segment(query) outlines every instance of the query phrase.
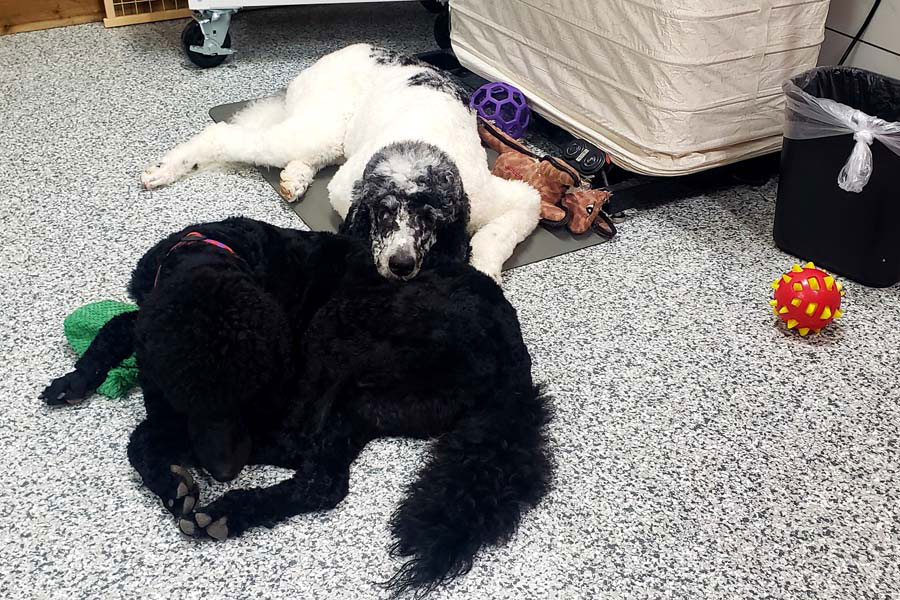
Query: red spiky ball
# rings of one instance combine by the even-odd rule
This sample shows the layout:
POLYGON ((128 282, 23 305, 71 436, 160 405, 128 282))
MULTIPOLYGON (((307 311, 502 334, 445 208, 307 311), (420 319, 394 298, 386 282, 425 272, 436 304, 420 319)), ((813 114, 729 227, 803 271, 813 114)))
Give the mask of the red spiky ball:
POLYGON ((844 292, 841 284, 826 272, 817 268, 810 262, 803 267, 795 264, 792 269, 773 282, 774 297, 770 302, 775 314, 784 321, 789 329, 796 329, 802 336, 806 336, 810 331, 817 332, 834 320, 842 316, 841 301, 844 292))

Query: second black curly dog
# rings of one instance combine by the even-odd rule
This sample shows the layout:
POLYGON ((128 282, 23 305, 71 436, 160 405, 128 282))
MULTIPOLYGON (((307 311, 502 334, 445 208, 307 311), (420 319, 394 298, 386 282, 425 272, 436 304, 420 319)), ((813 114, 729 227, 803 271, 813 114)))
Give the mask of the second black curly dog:
POLYGON ((532 382, 530 361, 514 310, 492 280, 465 265, 449 264, 424 270, 414 281, 402 283, 379 277, 365 245, 345 237, 287 230, 243 218, 185 228, 159 243, 140 260, 129 288, 140 309, 115 318, 105 326, 72 373, 54 381, 41 396, 50 404, 75 403, 93 392, 113 366, 136 351, 148 417, 132 433, 127 455, 148 488, 160 497, 187 536, 224 539, 256 526, 270 526, 293 515, 335 507, 348 492, 350 465, 368 441, 383 436, 437 437, 427 462, 391 519, 395 554, 409 558, 390 583, 393 590, 424 592, 467 571, 480 548, 505 541, 515 530, 523 514, 546 494, 552 470, 545 434, 549 413, 546 400, 532 382), (271 487, 233 490, 206 505, 201 502, 201 491, 185 466, 199 465, 219 480, 231 479, 248 463, 276 465, 296 470, 291 478, 271 487))

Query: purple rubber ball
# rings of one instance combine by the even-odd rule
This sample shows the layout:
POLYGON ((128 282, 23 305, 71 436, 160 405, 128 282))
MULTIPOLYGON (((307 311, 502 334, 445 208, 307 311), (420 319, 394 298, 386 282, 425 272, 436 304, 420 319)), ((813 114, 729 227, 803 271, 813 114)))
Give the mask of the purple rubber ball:
POLYGON ((502 131, 512 137, 517 139, 523 136, 530 122, 531 116, 531 110, 523 93, 515 87, 500 81, 483 85, 472 94, 469 105, 484 119, 492 122, 502 131))

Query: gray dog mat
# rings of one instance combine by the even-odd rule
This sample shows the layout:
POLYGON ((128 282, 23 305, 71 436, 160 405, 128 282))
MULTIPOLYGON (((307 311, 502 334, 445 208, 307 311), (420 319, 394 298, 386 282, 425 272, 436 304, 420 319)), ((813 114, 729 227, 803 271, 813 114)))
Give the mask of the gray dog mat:
MULTIPOLYGON (((593 233, 576 236, 565 230, 551 230, 540 226, 519 245, 504 266, 504 270, 508 270, 592 246, 607 241, 593 233)), ((327 187, 329 181, 336 171, 336 167, 329 167, 319 172, 315 180, 301 199, 292 205, 293 210, 311 230, 336 232, 340 223, 340 218, 332 208, 328 200, 327 187)), ((251 101, 243 101, 216 106, 208 112, 215 122, 227 121, 251 101)), ((278 193, 280 169, 259 166, 260 174, 278 193)), ((492 151, 488 151, 491 162, 495 157, 492 151)))

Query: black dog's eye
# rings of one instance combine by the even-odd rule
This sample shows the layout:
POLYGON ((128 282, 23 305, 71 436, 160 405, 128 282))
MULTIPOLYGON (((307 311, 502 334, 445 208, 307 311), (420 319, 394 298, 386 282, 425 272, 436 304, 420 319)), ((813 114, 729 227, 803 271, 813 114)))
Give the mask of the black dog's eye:
POLYGON ((382 221, 389 221, 394 217, 395 213, 395 208, 390 205, 383 204, 376 208, 378 218, 382 221))

